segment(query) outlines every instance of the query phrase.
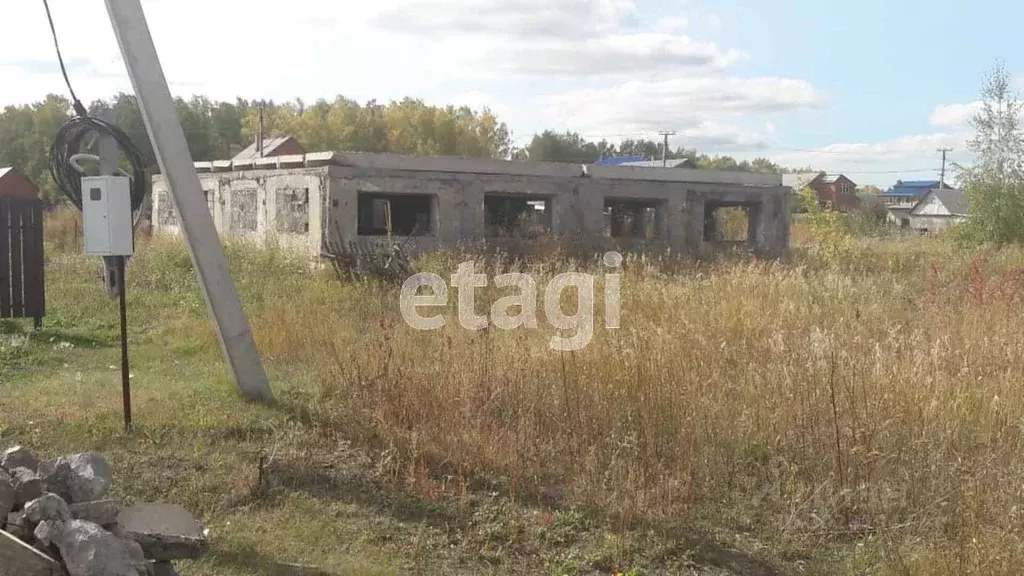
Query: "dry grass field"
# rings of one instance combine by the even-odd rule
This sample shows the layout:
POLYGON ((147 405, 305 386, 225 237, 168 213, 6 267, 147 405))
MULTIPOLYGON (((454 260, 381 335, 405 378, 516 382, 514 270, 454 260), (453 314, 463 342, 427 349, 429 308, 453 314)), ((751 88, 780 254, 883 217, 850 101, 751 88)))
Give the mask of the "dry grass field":
MULTIPOLYGON (((58 214, 48 227, 48 317, 42 333, 14 321, 0 329, 0 444, 22 443, 46 454, 92 448, 109 454, 122 498, 168 499, 194 509, 210 527, 215 546, 207 559, 181 568, 198 576, 265 573, 273 561, 314 563, 342 574, 950 574, 1016 574, 1024 561, 1024 394, 1024 250, 962 252, 943 238, 854 238, 840 256, 815 249, 807 230, 794 230, 794 253, 781 263, 736 259, 697 263, 673 256, 627 258, 621 269, 621 329, 603 328, 602 266, 558 255, 526 263, 477 258, 481 271, 528 270, 542 287, 556 273, 580 268, 597 276, 594 339, 580 352, 552 352, 541 303, 538 329, 469 331, 459 326, 454 295, 440 331, 413 331, 401 318, 396 288, 341 282, 328 270, 314 270, 278 251, 228 244, 233 272, 278 396, 276 406, 259 408, 241 401, 223 365, 186 250, 174 240, 145 241, 127 268, 136 430, 122 431, 116 302, 105 298, 98 260, 77 255, 72 220, 58 214), (272 456, 261 472, 260 451, 272 456)), ((474 254, 451 252, 431 255, 416 265, 446 278, 474 254)), ((492 287, 477 294, 479 312, 507 292, 492 287)))

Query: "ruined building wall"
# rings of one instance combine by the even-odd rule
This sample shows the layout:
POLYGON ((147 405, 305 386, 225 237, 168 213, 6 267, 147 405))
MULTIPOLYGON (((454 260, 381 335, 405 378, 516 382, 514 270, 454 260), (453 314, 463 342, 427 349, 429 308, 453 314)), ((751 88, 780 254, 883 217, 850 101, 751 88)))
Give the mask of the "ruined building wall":
POLYGON ((788 246, 789 209, 787 188, 670 181, 627 180, 581 176, 490 174, 392 170, 354 167, 330 167, 329 172, 330 188, 329 231, 344 242, 369 241, 380 237, 360 234, 358 211, 361 199, 385 194, 397 201, 405 197, 426 196, 433 208, 430 218, 432 228, 429 234, 405 238, 407 245, 415 249, 429 249, 460 242, 497 241, 486 228, 488 199, 507 197, 546 202, 546 223, 551 234, 607 247, 661 249, 699 253, 710 247, 704 238, 705 212, 717 207, 742 206, 750 208, 750 242, 765 256, 777 255, 788 246), (608 209, 611 204, 646 207, 652 238, 608 237, 608 209))
MULTIPOLYGON (((587 175, 576 166, 543 166, 532 173, 520 167, 521 173, 482 173, 369 166, 329 166, 313 168, 269 169, 199 173, 199 177, 218 231, 222 234, 245 237, 264 245, 277 244, 317 257, 330 239, 345 242, 378 242, 386 240, 385 204, 391 211, 393 235, 414 252, 465 242, 530 242, 539 233, 585 242, 588 246, 627 249, 670 249, 677 252, 704 253, 716 247, 708 230, 719 208, 742 207, 749 215, 747 244, 766 257, 778 256, 789 244, 789 188, 745 180, 750 175, 699 175, 710 181, 690 182, 667 179, 668 173, 656 172, 651 179, 587 175), (507 226, 507 218, 524 218, 520 227, 507 226)), ((158 176, 153 183, 153 224, 157 233, 181 233, 164 181, 158 176)))
MULTIPOLYGON (((219 234, 248 239, 262 246, 276 245, 284 248, 314 255, 320 254, 323 235, 324 207, 328 186, 326 168, 289 170, 199 173, 200 183, 216 227, 219 234)), ((164 179, 158 176, 154 179, 152 216, 154 230, 160 234, 181 235, 179 218, 164 179)))

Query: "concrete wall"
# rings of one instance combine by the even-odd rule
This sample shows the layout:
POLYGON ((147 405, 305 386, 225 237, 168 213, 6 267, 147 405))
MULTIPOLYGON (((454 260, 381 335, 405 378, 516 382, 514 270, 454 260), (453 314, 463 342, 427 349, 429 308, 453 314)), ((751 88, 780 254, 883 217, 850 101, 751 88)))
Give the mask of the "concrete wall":
MULTIPOLYGON (((325 203, 327 196, 328 181, 326 168, 302 168, 298 169, 205 173, 199 173, 200 182, 216 227, 221 234, 250 239, 264 246, 276 245, 314 256, 320 253, 324 231, 325 203)), ((180 235, 181 231, 177 215, 163 176, 157 175, 153 180, 152 209, 153 230, 160 234, 180 235)))
POLYGON ((709 183, 607 178, 577 175, 478 174, 355 167, 330 167, 329 231, 343 242, 372 241, 376 238, 357 235, 357 207, 360 193, 425 194, 433 197, 436 208, 436 227, 432 235, 412 237, 404 241, 417 250, 458 243, 486 240, 484 199, 488 194, 521 195, 547 199, 552 210, 551 225, 553 234, 595 244, 623 247, 670 248, 676 251, 702 252, 706 247, 703 238, 705 208, 747 205, 752 208, 751 236, 753 245, 766 255, 778 254, 788 246, 789 216, 789 189, 781 186, 757 187, 731 183, 709 183), (651 242, 638 242, 629 238, 616 239, 605 238, 605 200, 650 201, 656 204, 658 238, 651 242))
POLYGON ((941 231, 960 223, 966 221, 966 217, 954 216, 928 215, 909 215, 909 225, 911 229, 931 233, 941 231))
MULTIPOLYGON (((738 173, 707 170, 597 166, 459 158, 412 157, 386 154, 314 153, 300 156, 265 159, 243 166, 226 161, 196 164, 217 229, 223 234, 252 238, 264 244, 276 242, 318 257, 328 240, 344 242, 383 242, 384 236, 359 234, 358 200, 362 194, 426 195, 430 203, 429 234, 402 238, 403 245, 415 251, 459 243, 486 241, 495 245, 507 240, 487 235, 485 201, 488 195, 546 200, 552 235, 610 248, 668 249, 703 254, 716 246, 705 240, 705 228, 718 207, 745 206, 751 216, 748 229, 750 247, 764 256, 777 256, 789 245, 790 191, 778 175, 738 173), (642 202, 652 208, 642 218, 656 230, 655 238, 607 237, 605 207, 607 202, 642 202), (305 168, 314 161, 325 165, 305 168)), ((164 180, 158 174, 153 181, 153 228, 156 233, 180 234, 164 180)))

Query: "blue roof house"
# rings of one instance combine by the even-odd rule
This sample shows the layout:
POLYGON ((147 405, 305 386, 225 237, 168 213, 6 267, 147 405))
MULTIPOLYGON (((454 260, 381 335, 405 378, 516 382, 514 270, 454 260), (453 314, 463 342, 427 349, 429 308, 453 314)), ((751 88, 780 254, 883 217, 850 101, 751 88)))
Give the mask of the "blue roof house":
POLYGON ((641 162, 647 159, 641 155, 639 156, 621 156, 607 157, 599 159, 594 162, 595 165, 620 165, 633 162, 641 162))
POLYGON ((916 203, 930 191, 934 189, 952 189, 949 185, 936 180, 900 181, 888 190, 878 194, 878 200, 887 205, 912 205, 916 203))

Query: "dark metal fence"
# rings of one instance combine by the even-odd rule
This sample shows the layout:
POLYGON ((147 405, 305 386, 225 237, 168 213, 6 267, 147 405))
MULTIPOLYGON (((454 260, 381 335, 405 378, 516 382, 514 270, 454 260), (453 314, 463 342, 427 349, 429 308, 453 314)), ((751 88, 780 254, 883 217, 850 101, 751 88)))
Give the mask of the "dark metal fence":
POLYGON ((45 311, 43 235, 42 201, 0 197, 0 318, 33 318, 37 328, 41 326, 45 311))

